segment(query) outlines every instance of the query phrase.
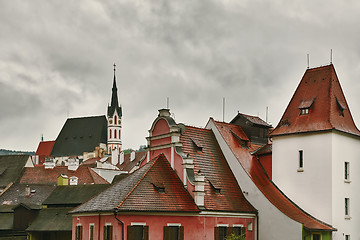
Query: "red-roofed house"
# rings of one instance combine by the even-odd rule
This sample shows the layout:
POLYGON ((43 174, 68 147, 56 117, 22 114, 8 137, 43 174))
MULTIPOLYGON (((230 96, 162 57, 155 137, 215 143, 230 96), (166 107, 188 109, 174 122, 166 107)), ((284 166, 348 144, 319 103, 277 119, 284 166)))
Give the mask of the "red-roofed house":
POLYGON ((277 127, 270 133, 273 142, 272 173, 273 180, 286 195, 297 202, 301 207, 312 215, 325 221, 339 230, 333 233, 333 239, 360 239, 360 235, 358 229, 360 225, 360 200, 360 163, 359 159, 360 153, 360 133, 355 124, 333 65, 324 66, 306 70, 277 127))
POLYGON ((228 163, 247 199, 259 212, 259 239, 285 239, 289 240, 302 239, 310 240, 317 239, 331 239, 331 232, 335 230, 333 227, 317 219, 304 211, 292 201, 270 180, 263 167, 256 155, 251 154, 258 146, 249 145, 246 147, 241 139, 241 135, 237 136, 237 133, 241 133, 241 126, 222 122, 218 122, 210 118, 207 127, 212 130, 228 163))
POLYGON ((37 165, 41 165, 45 162, 45 158, 51 156, 51 154, 55 141, 41 141, 39 144, 35 154, 35 159, 34 164, 37 165))

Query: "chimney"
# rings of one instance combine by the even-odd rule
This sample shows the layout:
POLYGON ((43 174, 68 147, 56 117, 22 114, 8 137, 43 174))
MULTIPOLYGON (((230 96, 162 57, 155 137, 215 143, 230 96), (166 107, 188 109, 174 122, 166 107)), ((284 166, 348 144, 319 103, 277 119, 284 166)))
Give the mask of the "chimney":
POLYGON ((78 185, 78 178, 79 177, 73 176, 68 179, 70 179, 69 184, 70 185, 78 185))
POLYGON ((132 151, 130 155, 130 161, 136 160, 135 159, 135 151, 132 151))
POLYGON ((30 197, 31 191, 30 186, 28 185, 26 185, 25 190, 25 197, 28 197, 26 198, 30 197))
POLYGON ((204 207, 204 203, 205 189, 204 190, 205 182, 205 176, 199 171, 197 175, 195 176, 195 180, 194 182, 195 186, 194 195, 195 199, 195 203, 196 203, 198 207, 204 207))
POLYGON ((120 165, 124 163, 124 153, 123 150, 120 154, 120 165))
POLYGON ((111 164, 115 166, 116 165, 119 163, 119 151, 116 147, 112 152, 111 154, 112 154, 111 160, 111 164))

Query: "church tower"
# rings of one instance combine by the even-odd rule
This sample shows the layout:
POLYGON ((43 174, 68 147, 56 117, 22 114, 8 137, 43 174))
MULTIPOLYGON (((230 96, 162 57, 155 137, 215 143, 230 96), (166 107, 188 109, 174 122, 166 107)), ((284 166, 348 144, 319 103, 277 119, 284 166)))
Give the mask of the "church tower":
POLYGON ((122 116, 122 110, 121 106, 119 106, 117 93, 116 78, 115 71, 116 73, 116 66, 114 63, 114 74, 112 91, 111 104, 108 108, 107 113, 108 122, 107 133, 107 146, 109 155, 114 149, 116 149, 120 152, 122 150, 121 131, 122 124, 121 120, 122 116))

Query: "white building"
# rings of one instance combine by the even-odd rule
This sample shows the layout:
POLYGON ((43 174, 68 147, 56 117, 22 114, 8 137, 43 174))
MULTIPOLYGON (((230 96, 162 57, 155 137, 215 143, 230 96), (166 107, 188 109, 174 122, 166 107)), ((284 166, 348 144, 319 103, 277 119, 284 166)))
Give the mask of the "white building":
POLYGON ((293 200, 302 208, 315 217, 332 225, 337 231, 333 232, 333 240, 339 240, 360 239, 360 233, 358 229, 360 225, 360 132, 355 125, 334 68, 332 64, 327 66, 309 69, 305 73, 278 125, 270 135, 273 141, 272 172, 272 180, 289 198, 293 200))

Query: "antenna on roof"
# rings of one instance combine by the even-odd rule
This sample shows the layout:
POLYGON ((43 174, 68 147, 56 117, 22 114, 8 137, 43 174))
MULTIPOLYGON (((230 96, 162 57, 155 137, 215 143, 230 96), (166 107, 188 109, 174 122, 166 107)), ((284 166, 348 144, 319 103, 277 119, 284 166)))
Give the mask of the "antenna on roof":
POLYGON ((43 139, 43 134, 41 134, 41 142, 43 142, 44 138, 43 139))
POLYGON ((307 54, 307 69, 309 69, 309 54, 307 54))
POLYGON ((223 97, 223 122, 226 122, 224 121, 225 111, 225 97, 223 97))
POLYGON ((332 50, 331 48, 330 57, 330 64, 332 64, 332 50))
POLYGON ((169 108, 169 97, 167 97, 167 105, 166 106, 168 110, 169 108))

